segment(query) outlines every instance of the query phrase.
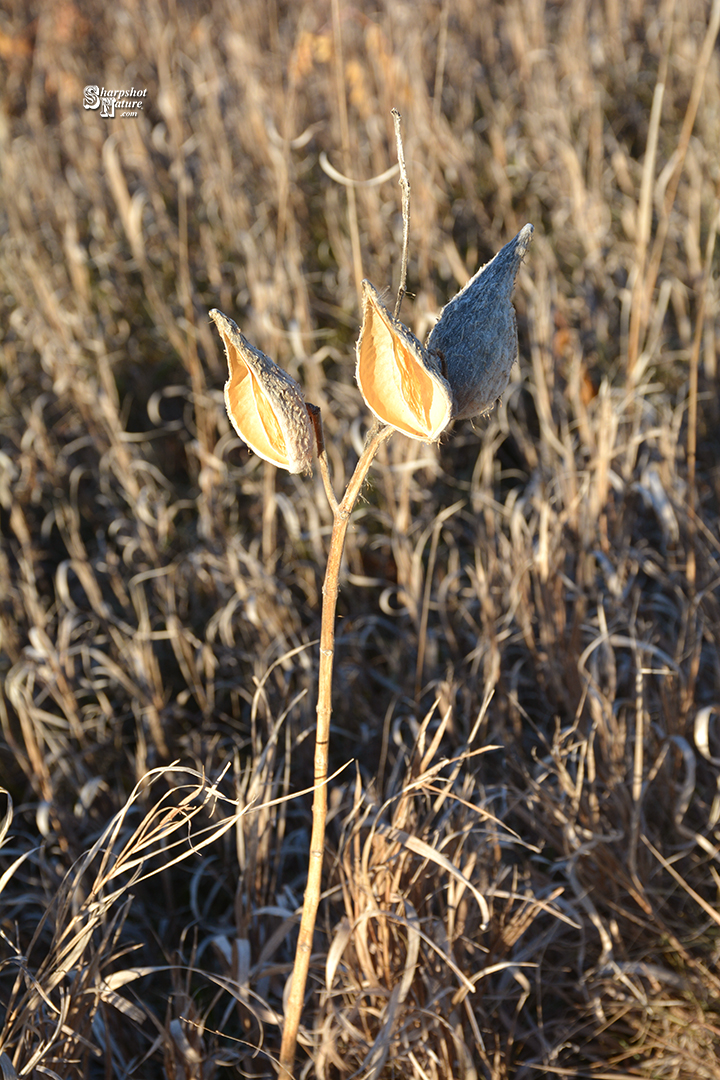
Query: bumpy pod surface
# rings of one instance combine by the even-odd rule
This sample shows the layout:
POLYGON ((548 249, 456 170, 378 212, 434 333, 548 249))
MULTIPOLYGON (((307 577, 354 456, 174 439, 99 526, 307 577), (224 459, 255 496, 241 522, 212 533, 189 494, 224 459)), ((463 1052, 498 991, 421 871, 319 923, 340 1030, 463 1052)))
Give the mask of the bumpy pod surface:
POLYGON ((270 358, 250 344, 233 321, 215 308, 209 313, 221 336, 226 350, 229 376, 224 388, 225 403, 229 418, 237 434, 258 456, 292 473, 310 472, 312 456, 312 427, 301 389, 297 382, 270 358))
POLYGON ((356 378, 366 404, 379 419, 413 438, 428 441, 436 440, 449 422, 452 405, 451 392, 438 363, 404 324, 392 316, 382 303, 377 291, 369 281, 363 281, 363 322, 356 348, 357 359, 356 378))
POLYGON ((513 240, 503 247, 497 255, 474 275, 467 284, 444 308, 427 341, 428 353, 437 360, 452 390, 453 400, 452 418, 457 419, 472 417, 489 411, 501 396, 509 381, 511 369, 518 356, 517 326, 512 297, 516 277, 523 258, 531 242, 534 230, 532 224, 526 224, 513 240))

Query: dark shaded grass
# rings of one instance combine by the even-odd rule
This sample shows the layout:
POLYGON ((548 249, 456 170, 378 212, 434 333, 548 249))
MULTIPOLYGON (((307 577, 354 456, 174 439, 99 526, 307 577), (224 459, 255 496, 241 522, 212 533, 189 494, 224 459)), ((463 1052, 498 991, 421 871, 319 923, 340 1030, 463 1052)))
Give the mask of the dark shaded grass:
MULTIPOLYGON (((718 1074, 717 889, 718 524, 717 277, 701 278, 715 209, 719 86, 717 49, 710 63, 632 378, 626 381, 628 329, 639 262, 638 207, 652 102, 671 18, 668 5, 394 4, 340 8, 348 136, 344 146, 338 94, 338 29, 325 5, 98 6, 7 6, 0 25, 0 293, 3 302, 0 413, 1 780, 16 805, 5 843, 2 913, 2 1066, 28 1076, 271 1076, 310 834, 308 797, 266 805, 311 783, 316 647, 324 553, 331 519, 318 481, 276 475, 239 446, 222 411, 223 360, 206 313, 219 306, 298 379, 322 410, 337 489, 347 477, 367 422, 352 377, 358 311, 347 191, 323 172, 320 153, 353 178, 379 176, 395 159, 390 107, 401 109, 412 192, 409 323, 421 338, 456 287, 529 219, 537 235, 516 290, 522 377, 490 419, 463 424, 436 449, 394 437, 383 452, 350 528, 337 643, 332 766, 359 760, 331 783, 326 880, 298 1069, 315 1076, 530 1077, 534 1075, 712 1077, 718 1074), (701 288, 707 289, 700 367, 696 525, 686 511, 687 369, 701 288), (107 121, 81 107, 84 85, 147 87, 142 116, 107 121)), ((700 3, 675 12, 654 174, 653 223, 656 227, 709 13, 700 3)), ((355 191, 362 271, 383 289, 397 285, 401 228, 396 180, 355 191)))

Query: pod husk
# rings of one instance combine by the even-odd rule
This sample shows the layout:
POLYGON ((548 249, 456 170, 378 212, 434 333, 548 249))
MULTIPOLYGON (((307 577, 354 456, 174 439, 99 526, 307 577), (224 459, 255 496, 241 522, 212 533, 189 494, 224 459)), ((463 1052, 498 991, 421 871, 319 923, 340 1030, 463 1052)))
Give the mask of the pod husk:
POLYGON ((494 258, 479 270, 467 284, 444 308, 426 343, 427 351, 439 365, 451 388, 453 398, 452 419, 461 419, 480 415, 489 411, 501 396, 509 381, 511 369, 518 356, 517 326, 512 297, 516 277, 524 255, 532 239, 534 228, 528 223, 494 258))
POLYGON ((369 281, 363 281, 363 324, 356 348, 357 359, 356 378, 365 402, 378 419, 413 438, 426 441, 435 441, 449 422, 452 405, 451 392, 437 362, 403 323, 391 315, 381 301, 378 292, 369 281))
POLYGON ((250 344, 233 321, 215 308, 209 313, 221 336, 226 350, 229 376, 224 388, 225 403, 229 418, 238 435, 258 456, 291 473, 305 473, 311 471, 312 451, 312 427, 301 389, 297 382, 270 358, 250 344))

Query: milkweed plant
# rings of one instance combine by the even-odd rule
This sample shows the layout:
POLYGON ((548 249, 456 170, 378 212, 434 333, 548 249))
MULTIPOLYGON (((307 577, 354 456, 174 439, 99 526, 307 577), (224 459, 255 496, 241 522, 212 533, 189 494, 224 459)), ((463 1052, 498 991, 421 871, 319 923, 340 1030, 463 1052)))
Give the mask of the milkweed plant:
POLYGON ((436 443, 453 421, 487 414, 502 397, 518 354, 517 327, 512 295, 517 274, 533 236, 533 225, 527 224, 444 307, 424 346, 396 316, 405 287, 409 191, 399 130, 399 114, 394 114, 403 197, 404 245, 402 279, 395 314, 390 313, 369 280, 362 283, 362 325, 356 347, 356 380, 363 399, 374 416, 361 457, 339 502, 335 495, 330 475, 319 408, 306 402, 300 384, 245 338, 234 321, 216 309, 209 312, 225 345, 229 376, 224 388, 225 405, 233 428, 250 449, 265 460, 292 473, 311 473, 314 445, 324 485, 334 517, 323 587, 314 768, 313 818, 306 889, 291 981, 286 993, 279 1076, 284 1080, 291 1079, 321 888, 327 805, 327 788, 335 619, 340 568, 349 518, 373 459, 382 443, 396 430, 414 439, 436 443))

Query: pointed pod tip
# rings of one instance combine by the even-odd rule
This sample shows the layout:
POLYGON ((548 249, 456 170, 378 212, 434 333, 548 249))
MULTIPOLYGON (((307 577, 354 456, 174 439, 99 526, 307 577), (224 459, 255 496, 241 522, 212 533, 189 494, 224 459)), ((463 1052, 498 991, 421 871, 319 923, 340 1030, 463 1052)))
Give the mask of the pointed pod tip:
POLYGON ((490 262, 485 265, 466 286, 466 290, 470 291, 475 283, 485 289, 489 287, 502 293, 509 299, 514 288, 514 284, 521 264, 533 238, 534 232, 534 226, 528 222, 511 241, 507 243, 490 262))
POLYGON ((522 261, 533 239, 534 233, 534 226, 528 222, 512 240, 511 239, 485 269, 485 271, 490 270, 496 262, 498 272, 503 268, 511 270, 513 282, 522 261))
POLYGON ((231 333, 240 333, 238 325, 230 318, 218 309, 211 309, 208 314, 210 318, 215 324, 220 332, 231 333))
POLYGON ((534 232, 534 227, 531 223, 527 223, 520 231, 517 236, 517 240, 519 244, 524 244, 526 248, 532 240, 534 232))
POLYGON ((381 295, 377 288, 367 279, 362 279, 362 300, 363 308, 368 303, 389 315, 382 300, 381 295))
POLYGON ((527 223, 520 231, 513 242, 515 246, 518 255, 522 258, 532 241, 534 233, 534 227, 531 223, 527 223))

